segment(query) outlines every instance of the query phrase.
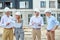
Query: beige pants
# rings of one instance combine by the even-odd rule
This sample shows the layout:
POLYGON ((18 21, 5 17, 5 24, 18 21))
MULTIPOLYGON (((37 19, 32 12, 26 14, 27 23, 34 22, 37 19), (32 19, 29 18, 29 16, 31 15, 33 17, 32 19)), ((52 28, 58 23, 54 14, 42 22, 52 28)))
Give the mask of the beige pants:
POLYGON ((37 37, 37 40, 41 40, 41 30, 37 30, 33 29, 32 32, 33 40, 36 40, 37 37))
POLYGON ((47 32, 47 40, 55 40, 55 31, 49 31, 51 32, 47 32))
POLYGON ((13 40, 13 29, 4 29, 2 37, 3 40, 13 40))

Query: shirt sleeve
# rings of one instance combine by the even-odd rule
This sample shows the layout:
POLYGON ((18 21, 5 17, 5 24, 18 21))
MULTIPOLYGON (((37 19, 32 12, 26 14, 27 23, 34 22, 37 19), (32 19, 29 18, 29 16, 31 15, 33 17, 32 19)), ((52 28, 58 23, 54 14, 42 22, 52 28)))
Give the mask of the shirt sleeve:
POLYGON ((54 19, 53 19, 56 25, 59 25, 59 23, 55 17, 54 19))
POLYGON ((44 25, 43 18, 41 18, 41 26, 43 26, 44 25))
POLYGON ((0 26, 5 27, 6 25, 6 23, 4 21, 4 17, 1 17, 1 19, 0 26))

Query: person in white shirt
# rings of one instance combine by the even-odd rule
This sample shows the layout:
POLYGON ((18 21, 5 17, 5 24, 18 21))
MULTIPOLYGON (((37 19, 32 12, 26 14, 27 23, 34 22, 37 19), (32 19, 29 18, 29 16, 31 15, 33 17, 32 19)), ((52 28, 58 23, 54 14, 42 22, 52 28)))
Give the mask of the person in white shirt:
POLYGON ((41 26, 43 26, 44 25, 43 20, 44 19, 40 16, 40 12, 39 9, 35 9, 34 12, 35 15, 31 17, 29 25, 33 28, 32 32, 33 38, 33 40, 36 40, 36 36, 38 40, 41 40, 41 26))
POLYGON ((20 40, 18 39, 23 40, 24 40, 24 36, 23 25, 23 20, 21 18, 21 13, 20 12, 16 12, 15 15, 15 21, 14 28, 14 32, 16 39, 16 40, 20 40))
POLYGON ((0 23, 3 28, 4 28, 2 38, 2 40, 9 40, 7 39, 12 40, 13 40, 13 25, 14 27, 13 23, 12 18, 10 15, 10 9, 7 7, 6 6, 4 10, 5 12, 5 16, 4 14, 1 18, 1 23, 0 23))
POLYGON ((58 27, 59 23, 55 17, 51 15, 51 11, 52 10, 49 9, 45 10, 45 14, 47 18, 47 25, 48 23, 47 28, 47 40, 55 40, 55 31, 58 27))

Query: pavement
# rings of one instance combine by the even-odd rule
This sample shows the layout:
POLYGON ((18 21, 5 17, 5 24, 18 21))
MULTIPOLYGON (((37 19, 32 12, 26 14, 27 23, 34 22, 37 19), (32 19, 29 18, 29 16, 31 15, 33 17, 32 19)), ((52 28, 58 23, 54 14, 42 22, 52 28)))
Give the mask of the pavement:
MULTIPOLYGON (((24 28, 25 34, 25 35, 24 39, 27 40, 32 40, 32 31, 31 33, 32 29, 30 28, 26 28, 25 30, 24 28)), ((41 34, 41 40, 47 40, 46 35, 46 28, 44 27, 40 30, 42 31, 41 34)), ((57 29, 55 33, 55 38, 56 40, 60 40, 60 29, 57 29)), ((0 28, 0 40, 2 40, 2 36, 1 36, 3 32, 3 28, 0 28)), ((14 39, 15 40, 15 36, 14 39)))

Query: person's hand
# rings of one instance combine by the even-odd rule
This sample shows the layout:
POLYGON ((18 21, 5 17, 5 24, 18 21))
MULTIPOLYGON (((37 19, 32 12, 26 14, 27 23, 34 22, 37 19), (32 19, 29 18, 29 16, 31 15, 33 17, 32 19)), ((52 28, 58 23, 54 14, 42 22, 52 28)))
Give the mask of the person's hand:
POLYGON ((53 28, 51 31, 55 31, 53 28))
POLYGON ((39 24, 38 22, 38 26, 41 26, 40 22, 39 24))
POLYGON ((51 33, 47 32, 46 35, 49 35, 51 33))
POLYGON ((14 26, 11 28, 16 28, 14 26))
POLYGON ((32 25, 37 24, 34 22, 32 22, 32 25))
POLYGON ((41 24, 38 24, 38 26, 41 26, 41 24))
POLYGON ((5 24, 8 26, 10 23, 5 24))
POLYGON ((15 33, 14 34, 15 36, 15 33))

